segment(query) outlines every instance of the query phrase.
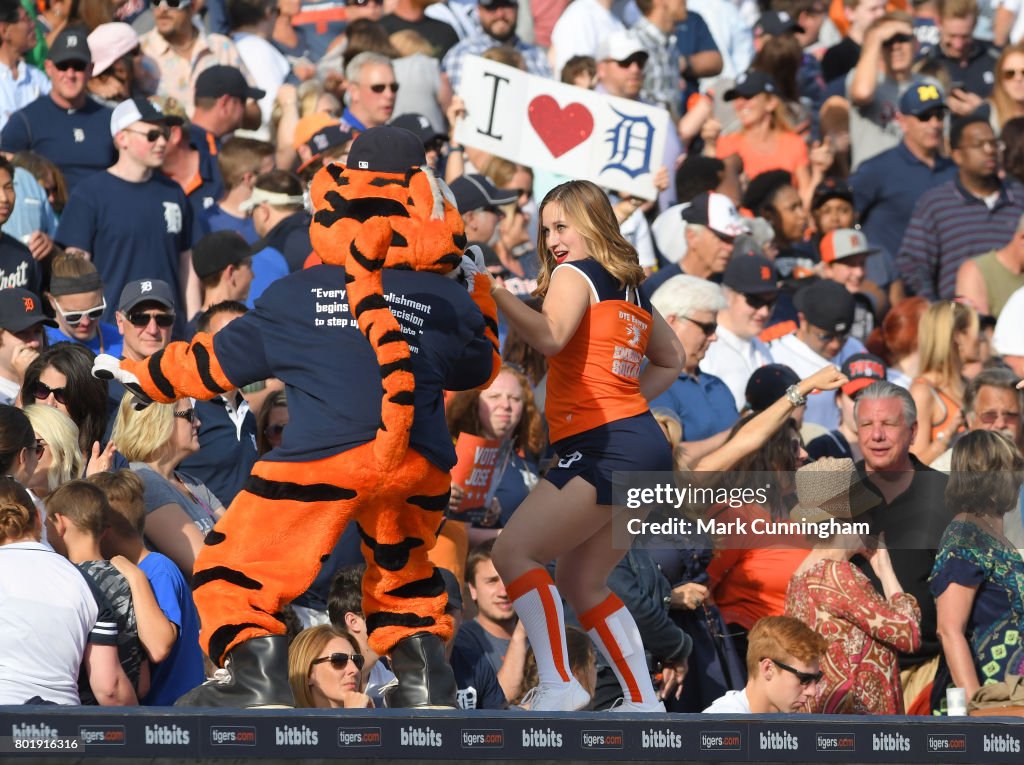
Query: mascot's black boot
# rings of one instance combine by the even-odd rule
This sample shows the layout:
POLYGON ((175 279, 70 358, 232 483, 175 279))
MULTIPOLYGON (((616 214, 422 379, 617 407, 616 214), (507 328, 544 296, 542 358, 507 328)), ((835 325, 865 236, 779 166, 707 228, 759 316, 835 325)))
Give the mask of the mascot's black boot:
POLYGON ((392 670, 398 682, 386 691, 385 701, 388 708, 457 709, 457 687, 452 669, 446 660, 444 644, 439 637, 431 633, 421 632, 401 640, 392 650, 389 657, 392 670))
POLYGON ((294 699, 288 680, 288 636, 266 636, 251 639, 237 645, 228 653, 224 670, 218 670, 214 679, 194 689, 178 699, 174 706, 253 708, 294 708, 294 699))

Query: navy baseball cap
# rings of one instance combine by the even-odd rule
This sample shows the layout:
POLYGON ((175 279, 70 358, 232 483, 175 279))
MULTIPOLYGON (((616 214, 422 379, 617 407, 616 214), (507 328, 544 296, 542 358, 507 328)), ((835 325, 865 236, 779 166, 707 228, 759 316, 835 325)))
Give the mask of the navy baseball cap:
POLYGON ((203 70, 196 79, 194 89, 194 97, 199 98, 219 98, 226 95, 240 99, 244 101, 248 99, 260 100, 266 95, 265 91, 249 85, 241 71, 236 67, 224 65, 215 65, 203 70))
POLYGON ((793 33, 804 33, 804 29, 790 14, 784 11, 767 11, 760 16, 754 27, 754 32, 758 34, 776 36, 793 33))
POLYGON ((732 256, 723 274, 722 284, 738 293, 747 295, 768 294, 778 292, 778 285, 779 277, 773 262, 761 254, 732 256))
POLYGON ((424 115, 416 113, 405 113, 393 119, 389 124, 393 127, 402 128, 418 136, 424 146, 437 138, 447 139, 446 135, 433 127, 429 119, 424 115))
POLYGON ((855 301, 853 296, 842 284, 829 280, 821 280, 800 289, 794 294, 794 304, 797 310, 804 315, 807 321, 816 328, 841 335, 849 332, 852 326, 855 312, 855 301))
POLYGON ((853 190, 847 181, 843 179, 832 177, 828 177, 816 186, 812 198, 811 209, 816 210, 831 199, 842 199, 853 205, 854 199, 853 190))
POLYGON ((30 291, 21 288, 14 287, 0 290, 0 328, 15 333, 23 331, 40 323, 53 327, 57 327, 57 322, 49 318, 42 313, 41 302, 40 298, 30 291))
POLYGON ((404 173, 411 168, 418 167, 426 164, 424 148, 418 136, 403 128, 390 126, 380 126, 371 128, 362 133, 354 140, 349 152, 347 167, 354 169, 388 173, 404 173))
POLYGON ((497 208, 515 202, 518 198, 518 191, 497 189, 485 176, 477 174, 468 174, 455 179, 450 186, 452 192, 456 200, 456 205, 461 215, 473 210, 497 208))
POLYGON ((751 70, 744 74, 739 75, 733 88, 729 89, 724 95, 724 101, 730 101, 739 97, 750 98, 762 93, 773 94, 778 94, 778 87, 773 77, 767 73, 751 70))
POLYGON ((753 412, 762 412, 781 398, 789 387, 800 382, 800 378, 794 370, 785 364, 770 364, 761 367, 754 371, 748 381, 745 391, 745 399, 753 412))
POLYGON ((173 311, 176 303, 173 291, 167 282, 157 279, 144 279, 132 281, 126 284, 121 293, 117 309, 122 313, 128 313, 136 306, 145 302, 155 302, 173 311))
POLYGON ((920 81, 913 84, 906 90, 900 98, 898 107, 901 114, 917 117, 937 109, 946 110, 947 108, 944 98, 944 94, 941 88, 937 83, 920 81))
POLYGON ((69 27, 60 32, 50 48, 47 58, 55 64, 60 64, 65 62, 76 61, 86 64, 91 63, 92 59, 88 43, 88 30, 77 27, 69 27))
POLYGON ((217 274, 225 269, 230 265, 238 265, 253 255, 253 249, 240 234, 234 231, 223 230, 211 233, 205 236, 196 243, 192 251, 192 262, 195 273, 201 279, 217 274))

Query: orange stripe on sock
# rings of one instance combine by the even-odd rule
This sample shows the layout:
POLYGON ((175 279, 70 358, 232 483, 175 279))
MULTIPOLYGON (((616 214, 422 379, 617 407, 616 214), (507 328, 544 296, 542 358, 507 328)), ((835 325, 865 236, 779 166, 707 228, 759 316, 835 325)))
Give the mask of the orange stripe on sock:
POLYGON ((506 593, 510 599, 515 600, 524 595, 531 590, 554 585, 554 581, 546 569, 538 567, 530 570, 510 583, 506 585, 506 593))
POLYGON ((608 618, 607 617, 624 607, 624 605, 620 598, 614 593, 610 593, 606 599, 600 603, 579 616, 579 620, 582 627, 587 631, 595 629, 608 618))
POLYGON ((532 590, 536 590, 542 604, 552 657, 555 668, 563 682, 569 682, 570 676, 563 660, 563 638, 556 605, 551 594, 556 585, 545 568, 536 568, 524 574, 506 586, 506 593, 514 601, 527 594, 532 590))
POLYGON ((607 617, 624 607, 623 602, 612 592, 603 602, 579 616, 580 623, 586 631, 595 630, 605 646, 610 658, 618 669, 626 686, 626 690, 632 701, 637 702, 642 702, 642 695, 635 677, 622 653, 621 648, 608 626, 607 617))

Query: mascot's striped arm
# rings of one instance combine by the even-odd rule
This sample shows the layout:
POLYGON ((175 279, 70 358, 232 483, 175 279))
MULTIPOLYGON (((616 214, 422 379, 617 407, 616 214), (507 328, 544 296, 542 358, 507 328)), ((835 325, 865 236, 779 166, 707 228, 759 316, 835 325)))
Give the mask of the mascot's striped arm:
POLYGON ((201 400, 208 400, 237 387, 226 376, 213 351, 213 336, 207 333, 197 333, 192 342, 173 342, 164 349, 141 361, 121 360, 120 367, 136 376, 143 391, 151 400, 161 403, 171 403, 181 398, 189 397, 201 400))

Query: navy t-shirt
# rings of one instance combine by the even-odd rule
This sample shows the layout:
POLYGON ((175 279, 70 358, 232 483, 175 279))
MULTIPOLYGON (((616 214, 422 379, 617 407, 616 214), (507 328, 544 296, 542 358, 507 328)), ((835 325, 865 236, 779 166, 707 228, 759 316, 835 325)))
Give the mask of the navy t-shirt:
POLYGON ((196 401, 194 406, 201 423, 198 434, 200 449, 182 461, 179 468, 197 478, 227 507, 244 485, 257 458, 256 439, 256 421, 251 411, 246 413, 239 429, 229 415, 224 401, 221 396, 209 401, 196 401))
MULTIPOLYGON (((78 248, 90 253, 103 281, 108 309, 103 319, 111 321, 123 287, 129 282, 142 279, 162 279, 171 286, 176 296, 184 294, 179 270, 181 253, 193 246, 192 211, 179 184, 155 172, 148 181, 136 183, 124 180, 108 172, 100 172, 83 181, 71 196, 62 214, 56 238, 61 246, 78 248)), ((179 305, 180 331, 184 328, 184 312, 179 305)))
MULTIPOLYGON (((273 283, 256 302, 255 309, 227 325, 214 336, 215 354, 227 378, 238 387, 273 376, 285 382, 289 408, 289 423, 280 446, 265 457, 274 461, 300 461, 325 458, 374 440, 380 422, 382 390, 377 358, 349 312, 343 267, 321 265, 292 274, 273 283)), ((383 274, 384 293, 411 347, 411 358, 416 384, 410 446, 443 471, 455 465, 455 452, 445 421, 442 391, 471 389, 484 383, 489 376, 493 349, 484 334, 484 319, 464 287, 454 280, 436 274, 387 270, 383 274)))
POLYGON ((26 289, 39 296, 40 292, 42 275, 38 264, 27 247, 17 240, 5 233, 0 233, 0 290, 15 287, 26 289))
MULTIPOLYGON (((704 19, 699 14, 689 11, 686 19, 675 26, 677 55, 689 58, 695 54, 710 51, 718 51, 718 48, 704 19)), ((687 101, 690 95, 699 91, 698 81, 694 78, 685 78, 686 88, 682 96, 682 111, 685 112, 687 101)))
POLYGON ((226 212, 217 204, 206 210, 204 216, 206 229, 210 232, 226 230, 238 232, 251 246, 260 238, 255 230, 251 217, 239 218, 226 212))
MULTIPOLYGON (((284 255, 289 267, 293 272, 302 269, 306 260, 312 251, 309 232, 310 216, 304 211, 299 211, 279 222, 265 237, 264 246, 272 247, 284 255)), ((260 248, 258 244, 254 249, 260 248)))
POLYGON ((116 160, 116 153, 110 132, 112 110, 90 99, 78 110, 60 108, 49 95, 40 97, 27 106, 11 115, 0 136, 0 144, 5 152, 33 151, 53 161, 63 173, 70 193, 81 181, 113 165, 116 160))

